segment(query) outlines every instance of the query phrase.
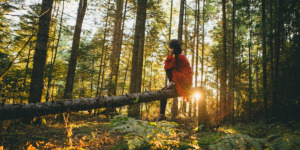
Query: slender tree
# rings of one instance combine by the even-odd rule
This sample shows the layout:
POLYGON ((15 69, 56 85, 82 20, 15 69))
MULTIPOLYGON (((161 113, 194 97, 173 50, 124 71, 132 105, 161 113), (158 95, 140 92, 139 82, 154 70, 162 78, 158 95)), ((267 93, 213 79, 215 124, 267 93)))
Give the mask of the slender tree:
POLYGON ((203 4, 202 17, 202 41, 201 45, 202 44, 201 59, 201 84, 202 88, 204 86, 203 83, 204 66, 204 54, 205 48, 204 50, 205 46, 204 40, 205 36, 205 0, 203 0, 203 4))
POLYGON ((273 36, 274 38, 273 30, 274 24, 273 20, 275 19, 273 15, 273 1, 271 0, 269 2, 269 22, 269 43, 268 41, 269 48, 269 52, 270 68, 270 87, 271 91, 270 94, 270 98, 272 102, 272 115, 274 111, 273 106, 275 100, 274 99, 275 95, 274 80, 274 48, 273 50, 274 41, 273 36))
POLYGON ((277 120, 279 116, 279 92, 278 94, 279 86, 279 67, 280 55, 281 37, 281 20, 282 22, 281 14, 282 12, 280 11, 283 4, 279 2, 282 2, 279 0, 280 1, 275 1, 275 8, 276 12, 275 13, 276 18, 275 22, 276 21, 275 25, 276 25, 275 29, 274 50, 275 50, 274 55, 274 80, 273 82, 274 86, 273 93, 272 110, 272 114, 277 120))
MULTIPOLYGON (((201 93, 203 94, 200 99, 198 103, 198 125, 203 124, 201 125, 206 125, 208 120, 208 115, 206 105, 206 93, 201 93)), ((206 8, 205 0, 203 0, 202 20, 202 48, 201 69, 201 87, 204 87, 203 81, 204 65, 204 39, 205 25, 204 27, 205 19, 205 6, 206 8)))
MULTIPOLYGON (((139 56, 139 50, 141 45, 140 44, 142 36, 142 32, 146 32, 145 31, 141 29, 145 29, 145 24, 142 23, 146 20, 146 18, 147 0, 138 0, 137 14, 136 18, 136 22, 135 31, 133 48, 132 55, 132 61, 130 85, 130 93, 135 93, 140 92, 136 90, 141 88, 136 86, 138 85, 136 78, 137 80, 138 76, 140 76, 143 74, 137 74, 138 70, 139 56)), ((139 105, 140 104, 133 104, 135 105, 130 105, 128 113, 128 116, 133 117, 139 117, 140 112, 139 105)))
MULTIPOLYGON (((170 42, 171 38, 172 30, 171 32, 172 26, 172 22, 173 8, 173 0, 171 0, 170 16, 169 29, 169 33, 168 37, 169 35, 168 39, 170 42)), ((165 87, 167 84, 168 78, 166 74, 165 77, 165 87)), ((167 52, 168 55, 169 51, 169 49, 167 52)))
POLYGON ((267 90, 267 60, 266 43, 266 20, 265 3, 266 3, 265 0, 262 0, 262 34, 263 46, 262 44, 263 48, 263 93, 264 109, 264 117, 266 118, 268 110, 267 109, 267 93, 268 95, 267 90))
POLYGON ((113 86, 112 85, 110 89, 109 87, 109 95, 116 95, 117 85, 119 68, 119 64, 121 51, 122 41, 122 20, 123 14, 122 16, 123 10, 123 0, 117 0, 116 4, 116 8, 114 16, 114 29, 113 34, 112 49, 112 53, 110 61, 110 66, 112 73, 111 71, 110 78, 110 82, 113 86))
POLYGON ((107 28, 109 20, 110 3, 110 0, 109 0, 107 6, 107 10, 105 20, 104 32, 103 36, 103 40, 101 48, 102 49, 101 54, 100 65, 98 74, 97 87, 96 96, 99 96, 99 90, 100 80, 102 69, 104 68, 103 61, 105 57, 104 56, 105 51, 105 47, 107 32, 107 28))
POLYGON ((231 45, 231 63, 229 69, 230 67, 229 78, 229 98, 230 104, 232 108, 231 113, 231 122, 233 126, 234 124, 234 102, 235 96, 234 98, 235 84, 235 41, 234 43, 235 39, 235 0, 232 0, 232 28, 231 45))
POLYGON ((44 0, 42 1, 42 5, 41 14, 39 20, 39 29, 38 29, 36 45, 33 63, 33 68, 31 78, 30 92, 29 99, 29 103, 41 102, 44 84, 44 74, 46 62, 47 54, 47 50, 48 46, 47 46, 49 35, 49 27, 51 18, 51 14, 52 10, 53 0, 44 0))
POLYGON ((87 7, 87 0, 80 0, 79 3, 78 11, 77 16, 75 28, 73 39, 73 42, 71 51, 71 55, 69 60, 68 71, 66 81, 66 86, 64 92, 64 97, 65 99, 70 98, 72 98, 72 94, 74 82, 76 66, 77 62, 78 53, 79 49, 80 39, 81 30, 85 14, 87 7))
POLYGON ((221 112, 222 116, 225 116, 226 114, 226 96, 226 91, 227 69, 227 58, 226 41, 226 1, 224 0, 222 0, 222 27, 223 37, 222 41, 223 43, 222 48, 222 52, 221 56, 222 56, 221 60, 222 60, 221 68, 220 85, 220 100, 221 112))
POLYGON ((184 10, 185 0, 181 0, 180 5, 180 13, 179 17, 178 32, 178 40, 181 45, 182 45, 182 40, 183 28, 183 24, 184 10))
POLYGON ((249 28, 250 35, 248 45, 248 55, 249 59, 248 68, 248 75, 249 81, 248 86, 249 84, 248 93, 249 93, 248 96, 248 102, 249 100, 248 107, 248 119, 249 123, 251 121, 252 103, 252 90, 253 92, 252 87, 252 57, 251 53, 252 45, 252 20, 250 4, 250 0, 247 0, 247 10, 249 18, 248 26, 249 28))
MULTIPOLYGON (((48 89, 50 89, 52 80, 52 75, 54 66, 57 56, 58 48, 61 36, 63 19, 64 9, 64 0, 63 0, 62 13, 61 11, 60 23, 59 32, 55 48, 55 50, 52 63, 51 64, 49 73, 48 82, 48 89)), ((47 91, 46 101, 48 101, 48 95, 49 95, 51 94, 47 91)))

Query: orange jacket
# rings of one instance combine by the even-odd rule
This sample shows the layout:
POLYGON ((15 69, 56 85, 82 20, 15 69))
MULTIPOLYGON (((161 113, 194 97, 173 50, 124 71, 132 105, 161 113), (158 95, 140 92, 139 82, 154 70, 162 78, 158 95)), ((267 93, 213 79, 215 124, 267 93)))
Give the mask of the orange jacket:
POLYGON ((188 96, 190 92, 190 90, 192 86, 192 72, 189 61, 188 60, 185 55, 180 54, 178 57, 178 69, 177 71, 176 66, 175 57, 168 55, 165 61, 165 65, 164 68, 167 69, 172 69, 172 76, 173 80, 176 84, 176 88, 179 95, 182 96, 188 96))

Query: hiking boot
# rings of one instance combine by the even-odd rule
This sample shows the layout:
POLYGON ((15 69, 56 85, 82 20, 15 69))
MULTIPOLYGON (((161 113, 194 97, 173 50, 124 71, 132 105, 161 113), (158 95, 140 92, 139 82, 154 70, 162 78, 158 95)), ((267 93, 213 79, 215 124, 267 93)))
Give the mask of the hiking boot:
POLYGON ((161 113, 158 117, 157 121, 159 121, 166 120, 166 116, 162 114, 161 113))
POLYGON ((174 85, 175 87, 175 82, 173 81, 171 81, 168 85, 161 89, 161 91, 163 91, 173 89, 174 85))

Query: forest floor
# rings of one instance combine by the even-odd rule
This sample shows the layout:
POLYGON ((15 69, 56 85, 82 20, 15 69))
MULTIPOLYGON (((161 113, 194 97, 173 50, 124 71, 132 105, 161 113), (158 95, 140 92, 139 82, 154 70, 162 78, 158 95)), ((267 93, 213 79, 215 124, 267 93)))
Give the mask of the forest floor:
POLYGON ((75 113, 70 115, 67 128, 62 118, 46 117, 47 122, 41 125, 33 124, 25 124, 20 121, 10 121, 1 122, 2 124, 0 135, 0 150, 7 149, 12 150, 25 149, 29 150, 38 149, 110 149, 114 150, 123 149, 300 149, 300 124, 295 122, 285 123, 276 123, 268 124, 261 122, 246 124, 240 123, 234 126, 225 126, 205 128, 203 125, 196 126, 192 119, 184 118, 177 119, 176 122, 162 121, 158 122, 156 121, 150 122, 133 119, 123 116, 119 116, 110 121, 101 115, 96 117, 82 113, 75 113))

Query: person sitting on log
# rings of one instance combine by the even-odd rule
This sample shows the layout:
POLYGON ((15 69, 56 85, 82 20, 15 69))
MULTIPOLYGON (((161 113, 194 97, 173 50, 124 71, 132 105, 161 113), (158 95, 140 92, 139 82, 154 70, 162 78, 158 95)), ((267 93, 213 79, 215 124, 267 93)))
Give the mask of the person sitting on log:
MULTIPOLYGON (((191 87, 192 87, 192 70, 189 62, 185 55, 182 54, 182 50, 179 41, 176 39, 174 39, 169 42, 169 46, 170 50, 165 61, 165 65, 164 68, 165 70, 170 83, 162 90, 170 89, 174 88, 178 94, 178 95, 183 97, 183 100, 188 100, 187 97, 189 95, 191 87)), ((164 100, 160 100, 160 113, 159 120, 162 120, 166 118, 165 116, 165 112, 167 101, 167 99, 162 99, 164 100)))

